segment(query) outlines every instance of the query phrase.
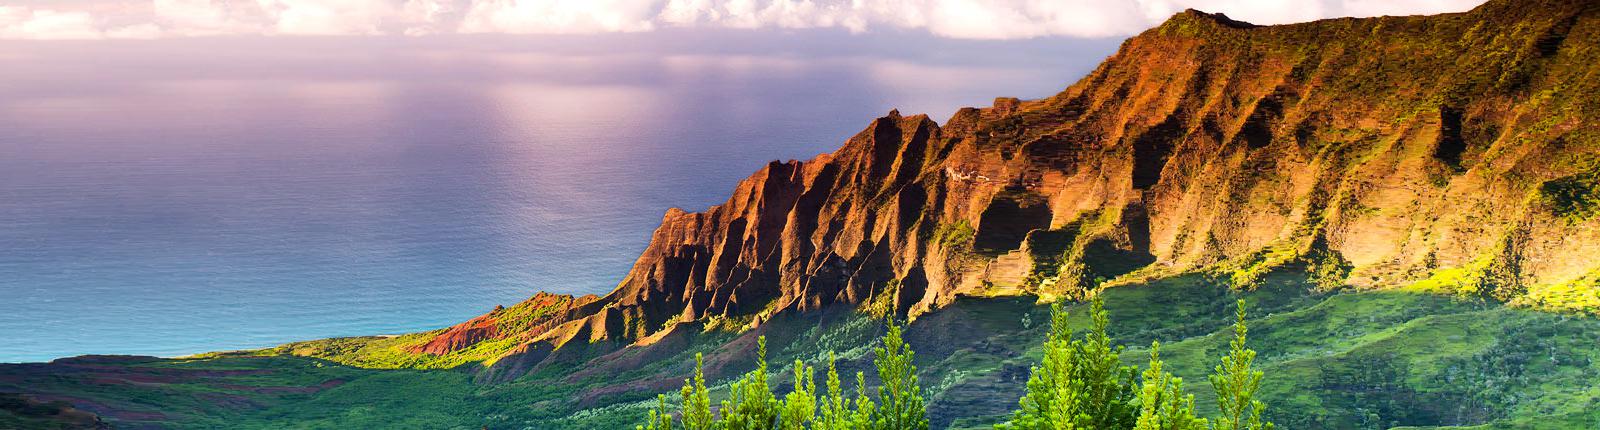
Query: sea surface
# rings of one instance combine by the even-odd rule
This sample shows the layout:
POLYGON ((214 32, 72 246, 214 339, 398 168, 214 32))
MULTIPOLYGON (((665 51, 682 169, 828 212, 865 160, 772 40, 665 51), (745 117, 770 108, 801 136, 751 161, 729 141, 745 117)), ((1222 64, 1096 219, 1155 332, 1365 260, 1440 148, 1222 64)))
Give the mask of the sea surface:
POLYGON ((699 210, 724 200, 735 183, 772 159, 806 159, 832 149, 890 109, 930 113, 941 123, 960 106, 987 106, 994 96, 1044 97, 1065 88, 1115 48, 1115 41, 952 42, 914 35, 659 33, 640 35, 528 38, 208 39, 87 43, 0 42, 0 362, 39 361, 81 354, 175 355, 266 346, 312 338, 411 332, 447 326, 540 291, 601 295, 616 285, 669 207, 699 210))

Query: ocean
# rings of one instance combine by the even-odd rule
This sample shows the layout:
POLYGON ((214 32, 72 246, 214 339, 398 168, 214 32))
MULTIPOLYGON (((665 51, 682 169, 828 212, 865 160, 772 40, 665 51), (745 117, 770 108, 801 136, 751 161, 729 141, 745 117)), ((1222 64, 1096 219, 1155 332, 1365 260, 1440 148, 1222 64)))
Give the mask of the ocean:
POLYGON ((1044 97, 1065 88, 1115 48, 1115 41, 954 42, 913 35, 790 34, 757 38, 731 32, 551 37, 330 38, 0 43, 0 362, 42 361, 81 354, 181 355, 327 337, 411 332, 444 327, 541 291, 604 295, 622 278, 668 207, 700 210, 724 200, 735 183, 770 160, 805 159, 829 151, 893 107, 906 114, 928 112, 940 123, 961 106, 985 106, 996 96, 1044 97))

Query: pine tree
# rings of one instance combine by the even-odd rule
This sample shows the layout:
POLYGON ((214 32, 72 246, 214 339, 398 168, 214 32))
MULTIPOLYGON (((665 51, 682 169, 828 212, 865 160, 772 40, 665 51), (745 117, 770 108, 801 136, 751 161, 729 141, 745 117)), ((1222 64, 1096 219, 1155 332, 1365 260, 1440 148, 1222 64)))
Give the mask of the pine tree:
POLYGON ((874 414, 871 428, 881 430, 925 430, 930 426, 926 418, 926 406, 921 394, 916 374, 916 368, 913 364, 914 353, 903 340, 901 326, 891 322, 882 347, 875 348, 875 364, 882 384, 879 388, 879 405, 874 414))
POLYGON ((819 416, 814 427, 820 430, 844 430, 852 427, 847 426, 851 419, 851 410, 849 402, 845 399, 838 374, 835 355, 830 350, 829 354, 826 385, 827 392, 819 407, 819 416))
POLYGON ((1097 293, 1091 300, 1091 331, 1079 339, 1074 339, 1067 320, 1067 314, 1059 305, 1052 307, 1052 325, 1045 343, 1045 356, 1041 366, 1033 368, 1024 397, 1010 422, 999 427, 1007 429, 1029 430, 1038 429, 1088 429, 1107 430, 1132 428, 1137 418, 1135 383, 1136 372, 1133 367, 1122 365, 1119 355, 1123 348, 1113 346, 1107 332, 1110 321, 1102 299, 1097 293))
POLYGON ((716 424, 710 408, 710 400, 703 373, 703 358, 702 354, 697 353, 695 357, 695 372, 693 377, 685 381, 685 385, 680 391, 682 399, 682 420, 684 430, 712 430, 716 424))
POLYGON ((649 419, 646 425, 636 426, 636 430, 673 430, 673 417, 667 408, 666 399, 666 395, 658 395, 658 403, 657 407, 649 412, 649 419))
POLYGON ((813 369, 807 366, 801 360, 796 360, 794 364, 794 389, 782 401, 779 410, 779 422, 777 428, 781 430, 804 430, 808 424, 815 418, 817 409, 817 396, 815 382, 813 376, 813 369))
POLYGON ((823 411, 819 420, 815 422, 813 429, 820 430, 863 430, 872 429, 877 407, 867 394, 866 389, 865 375, 859 371, 856 375, 856 397, 852 400, 844 398, 832 357, 830 352, 829 394, 822 407, 823 411))
POLYGON ((1086 396, 1081 404, 1083 411, 1090 416, 1089 429, 1125 429, 1134 426, 1139 409, 1135 403, 1137 394, 1136 371, 1135 367, 1122 365, 1120 354, 1123 348, 1112 344, 1108 334, 1109 314, 1104 308, 1104 299, 1097 292, 1091 301, 1091 331, 1086 335, 1081 348, 1076 351, 1083 361, 1079 378, 1085 381, 1086 396))
POLYGON ((852 400, 845 397, 836 367, 836 357, 830 351, 828 366, 827 394, 821 403, 819 419, 813 424, 816 430, 848 430, 865 429, 870 421, 871 412, 875 407, 865 393, 864 374, 857 372, 857 397, 852 400))
POLYGON ((855 408, 851 419, 849 428, 865 430, 873 428, 875 418, 878 412, 878 406, 868 395, 866 388, 867 387, 865 377, 863 372, 856 372, 856 383, 857 395, 855 401, 855 408))
POLYGON ((758 338, 757 368, 741 377, 731 385, 730 397, 721 403, 720 428, 730 430, 764 430, 772 428, 778 416, 778 401, 771 391, 768 382, 768 365, 766 359, 766 344, 764 336, 758 338))
MULTIPOLYGON (((881 381, 876 402, 867 394, 865 374, 856 373, 856 398, 852 401, 845 399, 834 356, 830 353, 826 396, 819 400, 813 375, 814 369, 797 360, 794 371, 795 388, 780 401, 769 389, 765 337, 758 338, 757 368, 731 384, 729 398, 721 403, 720 414, 713 414, 703 372, 703 356, 697 353, 694 377, 687 379, 681 391, 682 405, 681 421, 683 430, 803 430, 809 427, 821 430, 926 430, 929 426, 926 416, 926 406, 917 380, 914 353, 902 337, 901 327, 891 324, 881 347, 875 348, 875 362, 881 381)), ((674 420, 661 395, 658 407, 647 414, 647 425, 636 426, 637 430, 674 430, 674 420)))
POLYGON ((1266 406, 1255 397, 1263 376, 1263 372, 1252 370, 1252 364, 1257 352, 1245 347, 1247 334, 1245 304, 1244 300, 1238 300, 1237 305, 1235 331, 1229 354, 1223 358, 1210 379, 1217 396, 1220 415, 1212 420, 1212 429, 1221 430, 1266 430, 1275 428, 1272 423, 1263 421, 1262 416, 1266 406))
POLYGON ((1182 379, 1174 376, 1163 369, 1163 363, 1159 357, 1160 342, 1152 342, 1149 366, 1143 374, 1142 386, 1139 396, 1141 407, 1134 430, 1206 430, 1207 421, 1195 416, 1193 396, 1184 392, 1182 379))
POLYGON ((1075 410, 1081 395, 1081 382, 1071 377, 1072 359, 1072 333, 1067 321, 1068 315, 1059 304, 1052 306, 1050 330, 1044 345, 1043 365, 1033 368, 1026 386, 1027 392, 1020 401, 1020 407, 1008 424, 1002 427, 1009 429, 1072 429, 1079 420, 1066 416, 1075 410), (1050 425, 1053 421, 1063 425, 1050 425))

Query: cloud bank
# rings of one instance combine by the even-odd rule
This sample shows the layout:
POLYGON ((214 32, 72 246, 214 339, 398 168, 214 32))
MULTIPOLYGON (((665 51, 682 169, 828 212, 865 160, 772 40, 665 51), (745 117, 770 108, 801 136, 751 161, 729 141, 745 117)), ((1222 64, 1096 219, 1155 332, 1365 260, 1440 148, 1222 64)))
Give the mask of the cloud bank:
POLYGON ((225 35, 411 35, 444 34, 583 34, 617 32, 641 32, 678 27, 762 29, 842 28, 856 33, 889 30, 923 31, 942 37, 961 39, 1012 39, 1042 37, 1112 37, 1130 35, 1158 23, 1186 8, 1225 13, 1232 17, 1260 24, 1299 22, 1331 17, 1426 14, 1466 11, 1483 0, 1010 0, 0 0, 0 39, 82 39, 159 38, 225 35))

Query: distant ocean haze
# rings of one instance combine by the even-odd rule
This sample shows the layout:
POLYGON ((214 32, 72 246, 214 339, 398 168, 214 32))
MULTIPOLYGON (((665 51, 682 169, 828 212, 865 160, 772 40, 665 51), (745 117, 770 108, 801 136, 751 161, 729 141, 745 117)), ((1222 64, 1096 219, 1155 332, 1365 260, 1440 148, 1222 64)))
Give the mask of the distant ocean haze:
POLYGON ((87 353, 172 355, 256 347, 324 337, 413 332, 446 326, 541 291, 603 295, 621 279, 667 208, 701 209, 725 200, 733 185, 772 159, 805 159, 830 150, 889 109, 929 113, 941 123, 960 106, 985 105, 995 96, 1043 97, 1065 87, 1115 48, 1115 41, 956 42, 911 35, 700 33, 661 32, 656 34, 511 38, 239 38, 104 42, 0 42, 0 289, 0 361, 39 361, 87 353))

